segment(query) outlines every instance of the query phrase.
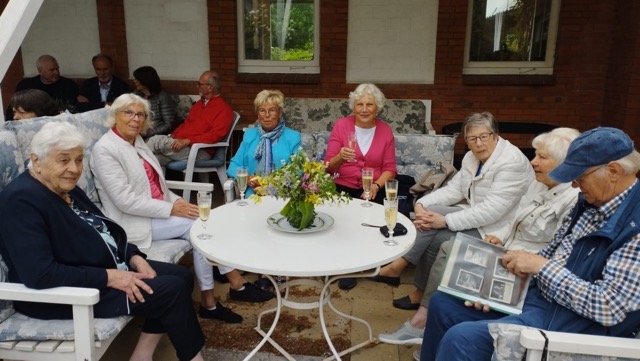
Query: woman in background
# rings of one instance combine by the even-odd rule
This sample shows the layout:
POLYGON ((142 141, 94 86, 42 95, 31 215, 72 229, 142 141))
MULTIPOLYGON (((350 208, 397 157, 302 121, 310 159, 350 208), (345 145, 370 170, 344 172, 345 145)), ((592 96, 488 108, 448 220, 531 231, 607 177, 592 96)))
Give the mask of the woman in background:
POLYGON ((150 109, 154 126, 149 128, 144 135, 145 139, 158 134, 168 135, 178 126, 178 122, 176 109, 177 105, 173 97, 169 94, 163 91, 160 79, 155 69, 150 66, 143 66, 138 68, 133 72, 135 88, 134 94, 142 97, 148 100, 150 104, 150 109))
POLYGON ((26 90, 17 91, 12 97, 10 101, 10 107, 13 111, 14 117, 13 115, 14 120, 19 120, 33 118, 43 116, 54 116, 60 114, 60 111, 58 106, 50 95, 43 91, 38 89, 28 89, 26 90))

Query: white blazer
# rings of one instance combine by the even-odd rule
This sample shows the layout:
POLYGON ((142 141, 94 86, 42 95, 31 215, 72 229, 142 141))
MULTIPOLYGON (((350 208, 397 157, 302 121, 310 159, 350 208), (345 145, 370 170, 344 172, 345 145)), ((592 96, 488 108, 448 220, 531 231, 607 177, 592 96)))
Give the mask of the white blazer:
POLYGON ((96 186, 105 214, 123 227, 127 233, 128 241, 136 245, 140 248, 147 248, 151 245, 152 237, 151 224, 152 218, 169 218, 173 204, 180 197, 172 192, 167 188, 162 168, 156 158, 139 135, 132 145, 110 130, 100 138, 91 151, 90 166, 95 178, 96 186), (159 181, 163 195, 163 201, 151 198, 151 190, 142 159, 151 164, 159 176, 159 181))

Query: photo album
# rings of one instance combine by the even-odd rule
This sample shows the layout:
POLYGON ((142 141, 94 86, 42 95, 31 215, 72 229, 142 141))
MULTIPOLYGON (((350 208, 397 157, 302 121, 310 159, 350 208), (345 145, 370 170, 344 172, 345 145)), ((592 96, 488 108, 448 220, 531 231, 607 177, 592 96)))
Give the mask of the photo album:
POLYGON ((438 290, 459 298, 473 302, 478 301, 484 304, 488 304, 493 310, 509 314, 520 314, 529 284, 529 276, 519 277, 509 272, 502 264, 502 258, 507 250, 480 239, 461 233, 457 233, 450 253, 447 258, 446 264, 438 290))

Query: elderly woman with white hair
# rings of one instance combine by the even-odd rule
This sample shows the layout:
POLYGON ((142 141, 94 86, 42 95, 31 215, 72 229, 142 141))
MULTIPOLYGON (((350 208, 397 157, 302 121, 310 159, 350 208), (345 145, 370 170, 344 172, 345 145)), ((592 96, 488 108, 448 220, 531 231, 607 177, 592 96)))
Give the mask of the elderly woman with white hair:
MULTIPOLYGON (((157 159, 141 137, 141 133, 152 125, 148 101, 134 94, 124 94, 115 99, 109 111, 107 125, 112 128, 94 145, 91 154, 90 165, 95 177, 97 190, 107 215, 123 226, 130 240, 141 248, 147 248, 153 240, 176 238, 190 240, 190 230, 194 220, 199 217, 197 206, 188 202, 169 190, 166 184, 162 169, 157 159)), ((212 267, 198 251, 194 250, 194 268, 201 291, 201 306, 199 311, 200 317, 218 319, 228 323, 239 323, 243 318, 216 300, 213 292, 214 284, 212 267)), ((244 279, 236 269, 220 267, 222 273, 227 274, 230 284, 230 299, 253 302, 262 302, 272 298, 272 294, 258 288, 244 279)))
MULTIPOLYGON (((369 199, 377 203, 383 204, 385 192, 381 190, 385 187, 386 181, 394 178, 396 174, 395 140, 390 126, 376 116, 385 104, 385 96, 376 85, 368 83, 362 83, 349 96, 349 106, 354 114, 337 120, 329 137, 324 161, 328 163, 328 169, 335 174, 340 174, 334 180, 338 192, 343 191, 355 198, 365 198, 362 182, 362 168, 373 168, 373 182, 370 190, 369 199)), ((339 287, 344 290, 351 289, 357 285, 357 280, 353 278, 339 279, 339 287)))
MULTIPOLYGON (((29 288, 42 289, 65 286, 95 288, 100 291, 100 301, 92 307, 96 318, 110 318, 125 315, 146 317, 138 343, 130 360, 150 360, 162 334, 166 332, 174 346, 179 360, 202 360, 201 350, 204 344, 204 337, 192 306, 191 295, 194 276, 183 266, 150 260, 133 244, 129 243, 124 229, 116 222, 106 217, 77 185, 83 169, 84 150, 87 140, 73 125, 65 122, 49 122, 32 138, 30 160, 27 171, 10 183, 0 194, 0 252, 8 267, 8 282, 22 283, 29 288)), ((38 319, 72 319, 71 305, 62 305, 14 301, 14 307, 19 312, 38 319)))
MULTIPOLYGON (((523 250, 535 252, 545 247, 577 201, 579 190, 572 187, 571 183, 558 183, 549 177, 549 173, 564 161, 570 144, 580 133, 574 128, 557 128, 549 132, 538 135, 532 142, 536 154, 531 163, 537 180, 531 183, 526 193, 521 199, 514 219, 503 227, 485 236, 486 241, 509 250, 523 250)), ((435 260, 424 255, 417 264, 414 280, 415 289, 411 295, 405 297, 412 299, 421 299, 419 308, 412 318, 404 323, 393 333, 379 335, 378 339, 383 342, 394 344, 421 344, 427 317, 429 302, 441 279, 447 256, 452 246, 452 240, 442 244, 435 260)))

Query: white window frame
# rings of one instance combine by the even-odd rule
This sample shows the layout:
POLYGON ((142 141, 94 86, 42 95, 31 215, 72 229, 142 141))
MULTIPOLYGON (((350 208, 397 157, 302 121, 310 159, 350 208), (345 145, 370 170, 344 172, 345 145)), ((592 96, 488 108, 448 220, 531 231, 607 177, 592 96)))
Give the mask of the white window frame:
POLYGON ((307 61, 286 61, 245 59, 244 27, 243 0, 236 1, 237 7, 237 15, 238 55, 238 73, 273 73, 296 74, 320 74, 320 0, 314 0, 314 59, 307 61))
POLYGON ((469 61, 470 51, 472 19, 474 0, 469 0, 465 47, 463 69, 463 74, 468 75, 552 75, 554 66, 555 54, 558 30, 560 7, 561 0, 551 0, 551 5, 546 54, 546 61, 540 61, 469 61))

